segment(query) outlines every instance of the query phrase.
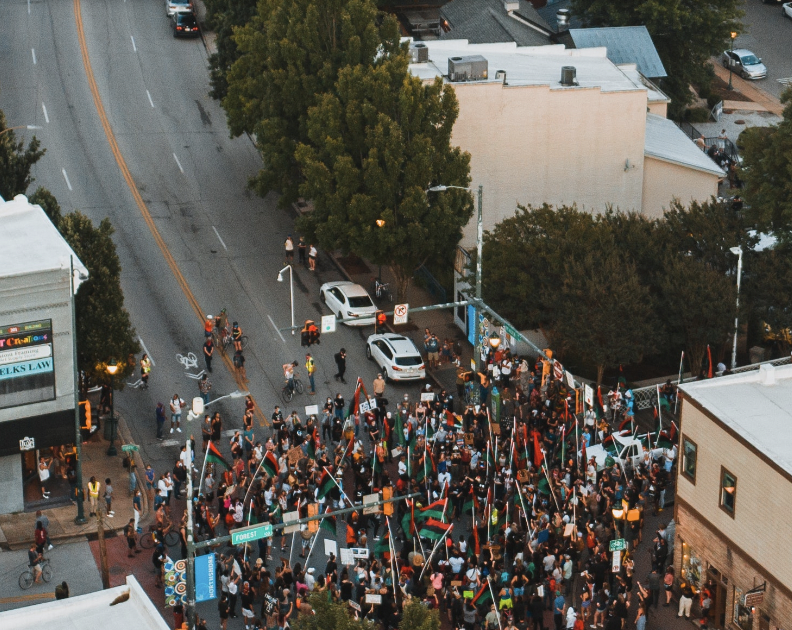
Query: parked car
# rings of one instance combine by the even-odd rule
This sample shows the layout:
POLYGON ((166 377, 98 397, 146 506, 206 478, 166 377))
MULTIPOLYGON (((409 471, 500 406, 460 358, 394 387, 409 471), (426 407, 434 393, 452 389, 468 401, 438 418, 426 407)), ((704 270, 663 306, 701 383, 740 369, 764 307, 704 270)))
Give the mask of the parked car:
POLYGON ((195 14, 192 12, 177 12, 172 15, 171 20, 171 29, 172 27, 174 37, 196 37, 200 35, 198 23, 195 14))
POLYGON ((171 16, 179 12, 192 12, 193 10, 192 0, 165 0, 166 15, 171 16))
POLYGON ((782 5, 782 14, 784 17, 792 19, 792 2, 787 2, 782 5))
POLYGON ((746 79, 757 79, 766 78, 767 74, 767 69, 760 59, 752 52, 746 49, 736 49, 731 51, 727 50, 723 52, 722 61, 724 67, 731 70, 746 79))
POLYGON ((320 295, 321 299, 335 315, 338 319, 343 320, 346 325, 353 326, 372 325, 375 321, 375 315, 377 308, 366 291, 361 285, 348 281, 337 281, 323 284, 320 288, 320 295))
POLYGON ((387 380, 400 381, 425 379, 425 365, 420 353, 411 339, 397 333, 373 334, 368 337, 366 345, 366 356, 371 360, 375 361, 380 368, 383 376, 387 380))

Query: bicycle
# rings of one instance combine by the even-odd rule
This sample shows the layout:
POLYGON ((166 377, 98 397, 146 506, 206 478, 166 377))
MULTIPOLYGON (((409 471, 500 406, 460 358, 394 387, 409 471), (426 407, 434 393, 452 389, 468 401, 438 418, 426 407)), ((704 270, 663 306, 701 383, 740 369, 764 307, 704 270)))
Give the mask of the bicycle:
POLYGON ((287 380, 282 390, 282 397, 285 403, 290 403, 296 393, 301 395, 304 391, 304 387, 301 380, 295 376, 294 380, 293 378, 294 388, 292 389, 287 380))
MULTIPOLYGON (((157 545, 158 541, 156 533, 156 528, 150 525, 149 530, 146 534, 142 534, 140 538, 140 544, 142 548, 151 549, 157 545)), ((175 547, 179 542, 179 535, 177 531, 171 529, 170 525, 165 529, 164 540, 165 544, 169 547, 175 547)))
MULTIPOLYGON (((32 566, 28 564, 28 566, 19 577, 18 582, 21 589, 26 590, 30 588, 35 581, 35 577, 32 566)), ((53 575, 50 560, 45 558, 41 562, 41 575, 44 582, 49 583, 53 575)))
POLYGON ((383 283, 377 278, 373 278, 373 288, 376 299, 387 298, 388 302, 393 303, 393 297, 388 283, 383 283))
MULTIPOLYGON (((224 322, 223 326, 217 326, 212 330, 212 335, 214 343, 221 351, 225 352, 229 346, 233 346, 233 341, 231 330, 228 324, 228 319, 225 307, 217 317, 215 321, 224 322)), ((248 336, 243 334, 240 339, 241 346, 243 350, 248 346, 248 336)))

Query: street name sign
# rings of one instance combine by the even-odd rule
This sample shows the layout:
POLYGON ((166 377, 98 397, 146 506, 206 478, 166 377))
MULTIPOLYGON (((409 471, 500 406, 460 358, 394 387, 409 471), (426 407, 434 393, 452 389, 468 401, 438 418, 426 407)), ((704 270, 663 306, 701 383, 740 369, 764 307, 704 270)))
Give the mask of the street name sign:
POLYGON ((609 549, 611 552, 616 551, 621 551, 626 550, 627 547, 625 539, 615 539, 610 541, 609 545, 609 549))
POLYGON ((243 543, 250 542, 263 538, 267 538, 272 537, 273 532, 273 528, 271 524, 264 524, 253 527, 236 530, 231 532, 232 538, 232 545, 238 545, 243 543))

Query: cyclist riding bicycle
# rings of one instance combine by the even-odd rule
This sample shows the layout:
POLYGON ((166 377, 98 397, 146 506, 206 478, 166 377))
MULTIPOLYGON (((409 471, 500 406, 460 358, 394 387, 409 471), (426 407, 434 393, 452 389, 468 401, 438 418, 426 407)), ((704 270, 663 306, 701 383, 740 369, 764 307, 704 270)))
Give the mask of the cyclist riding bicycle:
POLYGON ((231 333, 235 351, 240 352, 242 351, 242 329, 239 327, 238 322, 234 321, 231 333))
POLYGON ((295 390, 295 385, 294 380, 295 376, 294 372, 294 368, 298 366, 298 362, 295 361, 291 363, 287 363, 282 366, 287 386, 293 394, 295 390))

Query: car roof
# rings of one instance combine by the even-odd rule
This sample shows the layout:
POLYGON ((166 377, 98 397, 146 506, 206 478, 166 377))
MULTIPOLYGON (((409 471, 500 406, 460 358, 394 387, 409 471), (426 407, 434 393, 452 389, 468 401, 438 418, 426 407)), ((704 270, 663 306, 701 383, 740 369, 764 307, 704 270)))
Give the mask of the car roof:
POLYGON ((349 297, 358 297, 367 296, 368 294, 362 286, 349 281, 337 281, 335 282, 330 282, 323 285, 322 289, 328 289, 334 287, 336 287, 343 291, 344 294, 349 297))
POLYGON ((750 55, 757 56, 753 52, 747 49, 736 49, 732 51, 734 52, 734 53, 741 57, 743 56, 750 55))
POLYGON ((382 335, 394 349, 397 354, 419 355, 420 354, 412 340, 401 335, 395 334, 382 335))

